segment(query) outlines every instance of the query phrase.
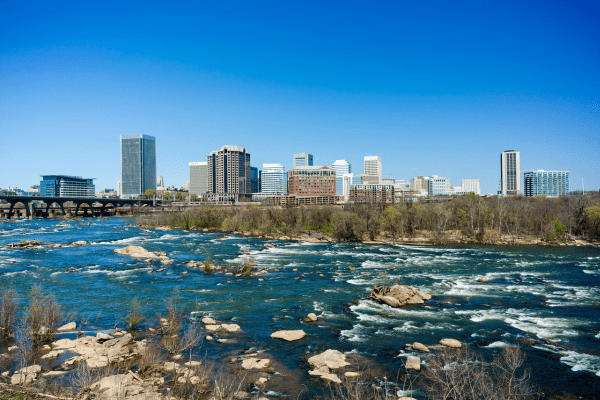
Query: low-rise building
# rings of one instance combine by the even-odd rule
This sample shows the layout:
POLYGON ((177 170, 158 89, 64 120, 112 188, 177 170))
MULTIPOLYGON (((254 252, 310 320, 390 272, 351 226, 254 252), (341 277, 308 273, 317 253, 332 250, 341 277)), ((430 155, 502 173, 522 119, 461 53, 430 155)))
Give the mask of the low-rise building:
POLYGON ((84 179, 84 178, 78 176, 56 175, 43 175, 40 184, 40 196, 61 197, 84 197, 91 198, 95 197, 95 187, 93 183, 93 178, 84 179))
POLYGON ((349 201, 353 203, 365 203, 369 204, 374 203, 395 203, 395 190, 394 185, 383 185, 359 184, 359 185, 350 185, 349 201))

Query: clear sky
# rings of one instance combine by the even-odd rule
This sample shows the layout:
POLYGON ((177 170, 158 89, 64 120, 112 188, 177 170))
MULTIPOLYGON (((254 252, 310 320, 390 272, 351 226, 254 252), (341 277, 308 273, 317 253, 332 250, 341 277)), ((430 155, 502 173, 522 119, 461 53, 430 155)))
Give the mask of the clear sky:
POLYGON ((103 1, 99 2, 3 0, 0 4, 0 187, 39 185, 39 174, 65 174, 96 178, 96 188, 115 188, 120 176, 120 135, 143 133, 157 137, 157 168, 168 186, 187 182, 189 161, 204 161, 209 152, 227 144, 245 146, 251 154, 252 165, 261 168, 263 163, 281 163, 289 169, 294 152, 313 153, 315 165, 331 165, 337 158, 350 161, 354 173, 362 173, 364 155, 381 156, 384 176, 409 180, 412 176, 433 174, 450 177, 454 186, 462 179, 480 178, 482 193, 496 193, 500 177, 500 152, 511 149, 521 151, 521 169, 570 170, 571 190, 579 189, 583 178, 586 189, 600 189, 600 5, 597 0, 491 1, 224 1, 103 1))

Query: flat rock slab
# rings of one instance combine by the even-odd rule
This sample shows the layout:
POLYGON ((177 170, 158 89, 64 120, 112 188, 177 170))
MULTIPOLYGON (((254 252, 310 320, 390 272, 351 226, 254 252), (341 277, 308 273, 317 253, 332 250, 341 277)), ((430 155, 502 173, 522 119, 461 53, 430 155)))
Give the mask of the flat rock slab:
POLYGON ((408 370, 414 370, 419 371, 420 369, 420 358, 418 357, 412 356, 408 356, 406 361, 405 368, 408 370))
POLYGON ((209 317, 202 318, 202 323, 206 325, 216 325, 216 324, 215 320, 209 317))
POLYGON ((302 330, 282 330, 273 333, 269 336, 272 338, 276 338, 281 339, 288 341, 294 341, 299 340, 305 337, 306 333, 302 330))
POLYGON ((350 365, 350 363, 346 362, 346 356, 342 353, 336 350, 330 349, 320 354, 313 356, 308 359, 309 364, 310 364, 317 368, 324 366, 326 366, 331 369, 338 369, 350 365))
POLYGON ((439 342, 439 343, 444 346, 452 348, 460 348, 462 345, 460 341, 454 339, 450 339, 447 338, 443 339, 439 342))
POLYGON ((228 332, 233 333, 241 331, 241 329, 239 325, 237 324, 221 324, 221 327, 227 331, 228 332))
POLYGON ((248 359, 242 361, 242 368, 247 369, 245 370, 258 369, 263 369, 269 366, 271 361, 270 359, 269 359, 248 358, 248 359))
POLYGON ((417 290, 406 285, 399 285, 389 286, 375 285, 369 298, 381 303, 390 305, 392 307, 400 307, 406 305, 422 304, 426 301, 430 300, 432 296, 426 293, 420 292, 417 290))

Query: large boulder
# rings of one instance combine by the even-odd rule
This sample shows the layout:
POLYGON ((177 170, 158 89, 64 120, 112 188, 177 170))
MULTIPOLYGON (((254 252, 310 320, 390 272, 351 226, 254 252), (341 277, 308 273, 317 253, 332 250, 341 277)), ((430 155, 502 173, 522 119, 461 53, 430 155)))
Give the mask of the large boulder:
POLYGON ((158 259, 162 257, 153 252, 151 252, 139 246, 130 245, 126 247, 114 250, 114 253, 128 255, 135 258, 154 259, 158 259))
POLYGON ((294 341, 299 340, 305 337, 306 333, 302 330, 282 330, 273 333, 269 336, 272 338, 277 338, 282 339, 288 341, 294 341))
POLYGON ((269 366, 269 365, 271 361, 270 359, 260 359, 252 357, 242 361, 242 368, 247 369, 245 370, 258 369, 263 369, 269 366))
POLYGON ((322 353, 311 357, 308 360, 309 364, 317 368, 324 366, 326 366, 331 369, 338 369, 350 365, 350 363, 346 362, 346 356, 342 353, 336 350, 329 349, 322 353))
POLYGON ((454 339, 450 339, 447 338, 443 339, 439 342, 439 343, 444 346, 452 348, 459 348, 462 346, 460 341, 454 339))
POLYGON ((58 332, 63 332, 74 331, 76 328, 76 322, 71 322, 62 326, 57 329, 58 332))
POLYGON ((424 345, 418 342, 415 342, 410 346, 415 350, 429 353, 430 351, 427 346, 424 345))
POLYGON ((406 285, 399 285, 389 286, 377 285, 373 288, 372 292, 368 298, 383 304, 389 305, 392 307, 398 307, 408 305, 422 304, 426 301, 430 300, 432 296, 428 294, 418 291, 406 285))

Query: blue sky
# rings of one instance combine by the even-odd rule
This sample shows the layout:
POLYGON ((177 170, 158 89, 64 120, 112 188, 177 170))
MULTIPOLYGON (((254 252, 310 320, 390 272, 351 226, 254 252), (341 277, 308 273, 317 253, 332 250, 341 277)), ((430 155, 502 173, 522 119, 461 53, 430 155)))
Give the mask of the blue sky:
POLYGON ((363 173, 363 155, 380 155, 384 176, 409 180, 412 176, 433 174, 450 177, 454 185, 467 178, 480 178, 483 193, 497 192, 500 175, 500 152, 510 149, 521 151, 521 169, 570 170, 571 190, 579 189, 583 178, 586 189, 600 189, 600 5, 598 1, 549 1, 469 1, 287 2, 278 1, 158 2, 4 1, 0 6, 0 187, 17 186, 26 188, 39 182, 40 174, 65 174, 96 178, 96 188, 115 188, 120 176, 120 135, 143 133, 157 137, 157 167, 166 184, 179 186, 188 180, 188 162, 205 160, 207 153, 229 143, 249 149, 253 167, 272 162, 291 167, 293 153, 310 152, 318 165, 330 165, 337 159, 348 159, 355 173, 363 173))

